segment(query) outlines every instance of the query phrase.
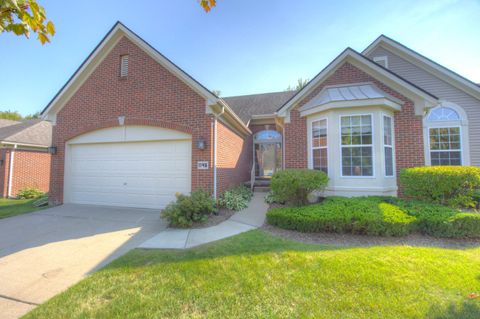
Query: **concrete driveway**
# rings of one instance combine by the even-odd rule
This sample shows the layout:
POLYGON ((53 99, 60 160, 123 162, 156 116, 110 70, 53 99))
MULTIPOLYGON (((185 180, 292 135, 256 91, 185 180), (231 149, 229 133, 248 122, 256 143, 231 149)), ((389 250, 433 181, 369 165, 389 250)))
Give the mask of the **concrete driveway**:
POLYGON ((105 265, 166 228, 166 224, 159 216, 159 211, 154 210, 77 205, 68 204, 32 213, 0 220, 0 318, 17 318, 80 280, 90 273, 105 265))

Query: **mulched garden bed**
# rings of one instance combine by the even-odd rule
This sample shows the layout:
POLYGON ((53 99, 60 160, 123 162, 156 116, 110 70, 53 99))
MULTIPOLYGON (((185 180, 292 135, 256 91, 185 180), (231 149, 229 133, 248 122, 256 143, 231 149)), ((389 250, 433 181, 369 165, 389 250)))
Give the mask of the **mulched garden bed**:
POLYGON ((437 238, 419 234, 413 234, 403 237, 385 237, 345 234, 327 233, 305 233, 289 230, 282 229, 265 223, 262 227, 264 231, 273 235, 297 241, 309 243, 313 243, 331 246, 385 246, 394 245, 417 246, 433 247, 459 249, 467 248, 480 247, 480 239, 455 239, 437 238))
POLYGON ((230 218, 230 217, 236 212, 225 208, 221 208, 217 213, 218 214, 213 214, 209 217, 207 221, 203 222, 197 222, 192 225, 191 229, 205 228, 217 225, 222 222, 230 218))

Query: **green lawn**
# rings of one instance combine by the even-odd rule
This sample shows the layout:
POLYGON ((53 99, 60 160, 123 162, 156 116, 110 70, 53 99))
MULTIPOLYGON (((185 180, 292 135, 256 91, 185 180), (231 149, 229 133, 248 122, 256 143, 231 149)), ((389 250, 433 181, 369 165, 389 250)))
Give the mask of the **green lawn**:
POLYGON ((88 278, 29 313, 26 318, 267 318, 480 318, 480 299, 469 299, 468 295, 473 292, 480 292, 480 248, 461 250, 394 246, 361 248, 337 248, 293 242, 269 235, 260 230, 255 230, 215 243, 185 251, 134 250, 88 278))
POLYGON ((0 219, 13 216, 31 212, 41 209, 33 206, 33 202, 37 199, 22 200, 10 199, 0 198, 0 219))

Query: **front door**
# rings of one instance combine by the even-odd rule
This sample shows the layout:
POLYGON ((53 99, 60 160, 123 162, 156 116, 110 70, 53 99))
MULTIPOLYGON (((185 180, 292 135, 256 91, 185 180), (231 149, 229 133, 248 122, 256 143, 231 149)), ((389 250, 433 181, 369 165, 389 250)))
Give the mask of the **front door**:
POLYGON ((282 156, 281 151, 281 143, 256 143, 255 146, 255 173, 256 177, 269 178, 278 170, 281 169, 281 160, 282 156))

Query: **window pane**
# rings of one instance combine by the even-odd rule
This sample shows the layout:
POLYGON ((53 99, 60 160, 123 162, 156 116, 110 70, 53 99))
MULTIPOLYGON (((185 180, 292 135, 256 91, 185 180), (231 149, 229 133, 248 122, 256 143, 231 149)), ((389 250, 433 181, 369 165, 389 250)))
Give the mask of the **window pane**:
POLYGON ((433 109, 430 113, 428 117, 429 122, 430 121, 441 121, 456 120, 460 120, 460 117, 456 111, 450 108, 446 107, 438 107, 440 108, 433 109))
POLYGON ((346 146, 342 148, 342 176, 373 176, 373 167, 372 146, 362 146, 350 147, 350 145, 372 145, 373 141, 372 134, 372 119, 370 115, 360 115, 356 116, 346 116, 341 118, 341 143, 346 146))
POLYGON ((342 172, 343 176, 373 176, 373 164, 372 149, 371 145, 366 147, 342 147, 342 172))
POLYGON ((384 148, 385 154, 385 175, 388 176, 393 176, 393 151, 392 147, 386 147, 384 148))
POLYGON ((387 145, 392 145, 392 134, 393 136, 392 129, 392 121, 390 117, 386 116, 383 117, 384 123, 384 144, 387 145))
POLYGON ((445 166, 454 165, 462 165, 461 162, 461 152, 457 151, 433 151, 430 153, 431 157, 431 165, 435 166, 438 165, 447 165, 445 166))
POLYGON ((429 130, 430 138, 429 136, 431 154, 430 152, 431 160, 431 165, 461 165, 461 152, 460 127, 446 127, 444 128, 430 128, 429 130))
POLYGON ((327 148, 323 148, 321 149, 317 149, 313 150, 313 168, 317 170, 321 170, 328 174, 328 153, 327 148))
POLYGON ((312 149, 313 162, 313 169, 321 170, 328 174, 328 167, 327 144, 327 120, 325 119, 312 122, 312 144, 313 150, 312 149))

